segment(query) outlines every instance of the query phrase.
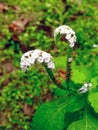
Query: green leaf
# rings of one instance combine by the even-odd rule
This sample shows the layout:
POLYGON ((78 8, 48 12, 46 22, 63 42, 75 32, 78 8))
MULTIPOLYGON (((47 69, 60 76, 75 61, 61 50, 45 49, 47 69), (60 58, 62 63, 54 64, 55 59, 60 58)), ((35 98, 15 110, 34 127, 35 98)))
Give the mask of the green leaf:
POLYGON ((66 65, 67 57, 65 56, 61 56, 57 57, 54 59, 55 65, 56 68, 60 68, 65 69, 66 65))
POLYGON ((82 120, 79 120, 74 122, 69 126, 67 130, 98 130, 98 118, 97 118, 92 115, 91 114, 90 112, 86 110, 86 111, 82 120))
POLYGON ((72 64, 72 68, 71 66, 72 70, 72 81, 74 81, 76 83, 83 83, 89 81, 91 78, 91 70, 88 66, 84 65, 86 66, 82 65, 75 65, 74 61, 72 64))
POLYGON ((64 90, 57 87, 54 92, 54 95, 59 96, 63 96, 69 94, 69 91, 64 90))
POLYGON ((91 106, 97 114, 98 112, 98 89, 97 91, 93 91, 89 93, 88 97, 88 101, 89 101, 91 106))
POLYGON ((40 106, 36 113, 35 113, 32 124, 32 130, 34 129, 35 130, 63 130, 66 124, 65 119, 65 113, 70 112, 74 112, 80 110, 82 107, 83 109, 84 103, 84 98, 81 96, 67 96, 62 98, 61 98, 53 102, 46 103, 40 106))
POLYGON ((91 82, 93 86, 91 87, 96 88, 98 87, 98 77, 95 77, 91 79, 91 82))

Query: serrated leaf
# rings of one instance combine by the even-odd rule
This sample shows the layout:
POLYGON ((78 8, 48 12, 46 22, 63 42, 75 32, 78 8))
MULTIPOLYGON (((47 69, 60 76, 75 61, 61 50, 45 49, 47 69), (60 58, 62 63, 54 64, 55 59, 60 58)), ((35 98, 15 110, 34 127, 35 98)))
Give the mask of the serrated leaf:
POLYGON ((93 91, 89 93, 88 97, 88 101, 89 101, 91 106, 97 114, 98 112, 98 89, 97 91, 93 91))
POLYGON ((97 118, 92 115, 91 114, 90 112, 86 110, 85 114, 82 120, 79 120, 74 122, 69 126, 67 130, 98 130, 98 118, 97 118))
POLYGON ((53 102, 46 103, 40 106, 36 113, 35 113, 32 124, 32 130, 34 129, 35 130, 63 130, 66 124, 65 119, 65 113, 70 112, 74 112, 80 110, 82 107, 83 109, 84 104, 84 100, 83 97, 79 96, 67 96, 69 97, 65 96, 67 97, 61 98, 60 99, 53 102))

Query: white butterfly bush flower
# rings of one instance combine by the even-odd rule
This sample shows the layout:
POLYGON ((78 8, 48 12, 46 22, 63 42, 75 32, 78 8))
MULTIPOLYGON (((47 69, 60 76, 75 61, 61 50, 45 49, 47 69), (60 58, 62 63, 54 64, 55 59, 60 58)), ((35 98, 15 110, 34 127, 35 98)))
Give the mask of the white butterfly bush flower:
POLYGON ((65 36, 65 40, 67 40, 70 44, 69 45, 72 49, 75 45, 76 41, 76 37, 75 33, 70 27, 66 25, 63 25, 55 29, 54 33, 54 37, 55 39, 58 34, 65 36))
POLYGON ((79 90, 78 88, 78 93, 85 93, 90 90, 92 89, 92 83, 84 83, 84 84, 79 90))
POLYGON ((29 51, 23 54, 22 58, 21 56, 21 60, 20 64, 23 71, 27 71, 28 67, 34 64, 35 64, 35 62, 41 63, 45 63, 47 66, 47 68, 52 69, 56 68, 55 67, 54 62, 52 60, 52 56, 48 53, 44 51, 38 50, 40 49, 34 49, 36 50, 29 51))

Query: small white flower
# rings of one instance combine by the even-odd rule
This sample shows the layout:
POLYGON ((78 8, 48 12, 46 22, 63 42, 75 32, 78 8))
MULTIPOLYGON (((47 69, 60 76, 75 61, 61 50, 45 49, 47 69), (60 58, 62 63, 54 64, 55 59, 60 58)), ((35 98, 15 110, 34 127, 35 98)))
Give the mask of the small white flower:
POLYGON ((88 83, 84 83, 84 87, 88 88, 86 87, 88 87, 88 83))
POLYGON ((37 52, 33 52, 32 55, 33 58, 37 59, 38 58, 40 53, 37 52))
POLYGON ((48 62, 47 67, 51 69, 54 69, 55 67, 54 63, 52 62, 48 62))
POLYGON ((67 34, 65 38, 68 40, 71 38, 71 34, 68 34, 68 36, 67 34))
POLYGON ((29 58, 29 62, 32 64, 36 63, 35 62, 35 58, 31 58, 33 57, 29 58))
POLYGON ((98 45, 97 44, 93 44, 93 45, 94 48, 98 48, 98 45))
POLYGON ((44 59, 43 57, 39 56, 37 60, 39 63, 43 63, 44 59))
POLYGON ((76 42, 76 37, 75 33, 70 27, 66 25, 63 25, 55 29, 54 33, 54 37, 55 39, 57 35, 60 34, 65 36, 65 41, 67 39, 70 44, 70 47, 74 47, 74 46, 76 42))
POLYGON ((31 65, 30 62, 26 62, 25 64, 26 66, 30 66, 31 65))
POLYGON ((71 28, 70 33, 74 35, 75 35, 75 33, 71 28))
POLYGON ((92 84, 90 83, 84 83, 84 84, 79 90, 78 88, 78 93, 85 93, 90 90, 92 89, 92 84))
POLYGON ((88 83, 88 86, 91 87, 92 87, 92 83, 88 83))
POLYGON ((75 44, 73 43, 71 43, 69 44, 71 48, 75 46, 75 44))
POLYGON ((69 41, 70 43, 74 43, 74 38, 70 38, 69 41))
POLYGON ((52 59, 50 58, 52 58, 50 54, 43 51, 42 52, 42 57, 44 58, 44 62, 47 63, 52 59))
POLYGON ((41 52, 41 50, 37 49, 36 48, 33 52, 34 55, 34 53, 39 55, 41 52))
POLYGON ((34 65, 36 61, 39 63, 45 63, 47 67, 52 69, 55 68, 54 64, 51 59, 52 59, 52 57, 49 53, 36 49, 37 50, 32 51, 34 50, 30 51, 29 51, 23 54, 23 57, 22 55, 20 65, 23 71, 27 71, 28 67, 32 65, 33 63, 34 65))
POLYGON ((73 58, 71 57, 72 58, 68 58, 68 62, 72 62, 73 58))
POLYGON ((84 87, 82 87, 78 90, 78 94, 79 93, 82 94, 80 93, 85 93, 89 90, 87 88, 83 86, 84 87))
POLYGON ((65 34, 70 34, 71 30, 70 32, 70 29, 65 29, 64 33, 65 31, 65 34))
POLYGON ((29 51, 25 53, 24 52, 24 57, 30 57, 30 54, 34 52, 33 51, 29 51))

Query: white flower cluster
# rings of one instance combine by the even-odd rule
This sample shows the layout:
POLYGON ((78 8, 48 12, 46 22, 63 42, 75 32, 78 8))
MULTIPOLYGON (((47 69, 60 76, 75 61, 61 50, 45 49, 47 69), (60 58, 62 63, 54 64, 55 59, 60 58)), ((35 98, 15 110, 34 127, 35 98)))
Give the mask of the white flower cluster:
POLYGON ((92 84, 90 83, 84 83, 84 84, 78 91, 78 93, 85 93, 90 90, 92 89, 92 84))
POLYGON ((97 44, 93 44, 93 45, 94 48, 98 48, 98 45, 97 44))
POLYGON ((63 25, 55 29, 54 33, 54 37, 55 39, 58 34, 63 35, 65 36, 65 40, 66 40, 71 44, 69 44, 71 48, 75 46, 76 41, 76 37, 75 33, 70 27, 66 25, 63 25))
POLYGON ((72 62, 73 58, 71 56, 69 59, 68 57, 68 62, 72 62))
POLYGON ((52 59, 52 56, 48 53, 44 51, 38 50, 40 49, 34 49, 36 50, 29 51, 23 54, 23 56, 21 58, 21 62, 20 63, 21 67, 24 72, 27 71, 28 67, 32 65, 33 63, 34 65, 36 61, 39 63, 45 63, 47 66, 47 68, 54 69, 55 67, 55 66, 51 59, 52 59))

